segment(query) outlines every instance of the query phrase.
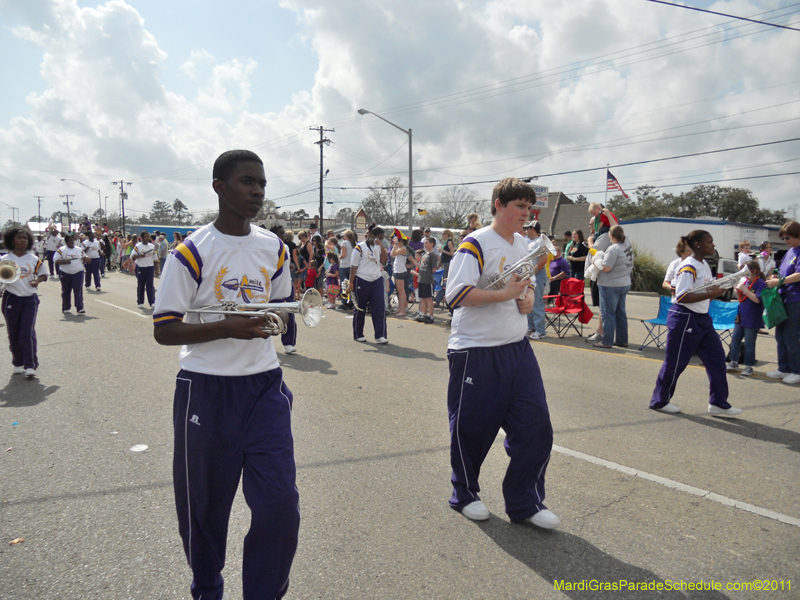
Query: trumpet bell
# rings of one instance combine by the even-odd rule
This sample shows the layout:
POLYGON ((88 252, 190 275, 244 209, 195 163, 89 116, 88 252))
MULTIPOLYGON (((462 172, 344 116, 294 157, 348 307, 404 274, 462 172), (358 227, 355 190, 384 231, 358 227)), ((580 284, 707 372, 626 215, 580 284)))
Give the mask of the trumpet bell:
POLYGON ((306 291, 301 299, 300 312, 305 325, 311 328, 315 327, 321 322, 322 316, 322 298, 319 292, 315 289, 311 288, 306 291))
POLYGON ((21 274, 21 268, 16 262, 8 259, 0 261, 0 284, 7 285, 12 284, 20 278, 21 274))

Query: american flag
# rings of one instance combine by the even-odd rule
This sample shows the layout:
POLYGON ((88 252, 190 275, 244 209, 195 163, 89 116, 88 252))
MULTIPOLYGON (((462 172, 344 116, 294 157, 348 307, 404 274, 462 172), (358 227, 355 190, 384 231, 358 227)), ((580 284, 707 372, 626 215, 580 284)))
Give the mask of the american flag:
POLYGON ((607 191, 617 191, 621 192, 623 196, 627 199, 630 197, 624 192, 615 176, 609 171, 607 169, 607 191))

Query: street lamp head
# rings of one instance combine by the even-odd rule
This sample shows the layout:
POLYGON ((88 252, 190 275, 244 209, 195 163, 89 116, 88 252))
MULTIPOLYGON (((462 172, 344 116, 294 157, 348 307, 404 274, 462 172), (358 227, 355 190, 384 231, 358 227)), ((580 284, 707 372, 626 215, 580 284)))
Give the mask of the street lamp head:
POLYGON ((362 108, 357 110, 358 114, 364 116, 362 115, 368 114, 371 112, 362 108))

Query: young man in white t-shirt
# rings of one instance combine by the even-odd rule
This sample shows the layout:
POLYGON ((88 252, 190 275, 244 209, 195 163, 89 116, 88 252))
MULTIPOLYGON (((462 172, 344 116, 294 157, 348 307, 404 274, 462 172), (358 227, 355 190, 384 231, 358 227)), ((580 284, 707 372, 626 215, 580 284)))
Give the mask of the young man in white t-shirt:
POLYGON ((145 291, 146 292, 148 303, 152 307, 155 303, 155 294, 154 281, 156 250, 155 245, 151 243, 150 234, 146 231, 142 231, 140 235, 142 241, 137 243, 131 253, 131 260, 133 260, 136 266, 137 288, 137 305, 139 309, 144 308, 145 291))
POLYGON ((288 589, 290 569, 297 546, 299 514, 291 422, 292 395, 285 383, 269 333, 263 330, 266 318, 204 316, 204 322, 188 310, 229 301, 244 305, 282 300, 291 295, 291 280, 287 253, 283 241, 264 229, 250 225, 264 203, 266 180, 262 160, 250 151, 236 150, 223 153, 214 164, 212 185, 219 199, 219 217, 212 223, 198 229, 172 252, 162 276, 153 317, 155 340, 162 345, 182 345, 174 401, 175 446, 173 472, 179 529, 194 578, 191 588, 193 598, 222 598, 224 557, 230 511, 241 477, 245 499, 252 513, 250 529, 244 543, 242 576, 244 598, 282 598, 288 589))
POLYGON ((544 478, 552 447, 553 433, 539 366, 527 338, 527 315, 533 308, 533 290, 529 279, 520 281, 517 275, 510 275, 502 290, 484 289, 489 281, 529 253, 527 240, 519 233, 528 218, 530 207, 535 200, 534 190, 527 184, 514 178, 505 178, 494 188, 492 196, 493 223, 472 233, 461 242, 450 267, 446 298, 454 313, 448 347, 450 374, 448 389, 448 410, 450 419, 452 483, 451 507, 472 520, 486 520, 491 515, 479 496, 478 472, 501 427, 506 431, 505 447, 510 459, 503 485, 506 512, 513 522, 530 522, 539 527, 550 529, 557 528, 561 520, 544 506, 544 478))

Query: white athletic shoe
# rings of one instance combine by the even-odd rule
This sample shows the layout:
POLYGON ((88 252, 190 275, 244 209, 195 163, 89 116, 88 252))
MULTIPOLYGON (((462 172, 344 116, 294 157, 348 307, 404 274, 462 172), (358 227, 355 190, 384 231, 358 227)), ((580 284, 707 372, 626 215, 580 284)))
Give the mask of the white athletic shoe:
POLYGON ((19 367, 13 367, 13 369, 12 373, 15 374, 24 374, 25 372, 25 368, 21 366, 17 366, 19 367))
POLYGON ((29 369, 25 369, 25 374, 27 378, 34 378, 36 377, 36 373, 35 369, 31 368, 27 368, 29 369))
POLYGON ((559 527, 561 523, 560 519, 552 512, 547 509, 538 512, 528 519, 535 526, 545 529, 555 529, 559 527))
POLYGON ((363 336, 357 338, 355 338, 355 341, 360 342, 365 342, 366 340, 367 339, 363 336))
POLYGON ((800 383, 800 375, 796 374, 789 374, 783 379, 783 383, 790 384, 795 384, 800 383))
POLYGON ((708 412, 713 416, 720 416, 724 417, 735 416, 741 414, 744 410, 738 408, 732 407, 725 409, 720 408, 714 405, 708 404, 708 412))
POLYGON ((381 344, 388 344, 388 339, 384 337, 381 337, 376 339, 376 343, 381 344))
POLYGON ((139 309, 144 309, 145 307, 145 305, 143 304, 139 304, 137 305, 139 309))
POLYGON ((287 354, 292 354, 296 352, 296 350, 295 346, 291 345, 285 345, 284 348, 284 353, 287 354))
POLYGON ((482 501, 475 501, 464 507, 460 513, 471 520, 478 521, 488 520, 490 516, 488 509, 482 501))
POLYGON ((780 379, 782 380, 789 375, 791 374, 789 373, 783 372, 779 370, 775 370, 775 371, 768 372, 764 375, 769 378, 774 379, 780 379))
POLYGON ((681 411, 680 407, 670 402, 666 405, 662 407, 654 409, 661 412, 673 414, 680 413, 681 411))

